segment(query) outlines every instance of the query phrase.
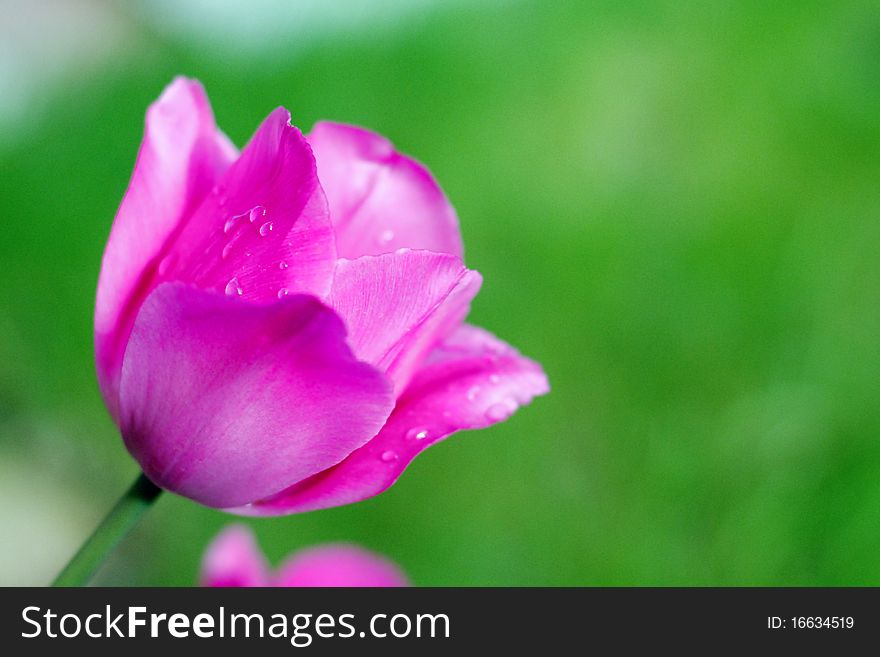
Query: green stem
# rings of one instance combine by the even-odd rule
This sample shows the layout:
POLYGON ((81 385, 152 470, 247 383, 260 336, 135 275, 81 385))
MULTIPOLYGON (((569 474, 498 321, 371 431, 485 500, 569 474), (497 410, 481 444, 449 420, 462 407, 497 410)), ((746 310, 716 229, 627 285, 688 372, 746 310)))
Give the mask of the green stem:
POLYGON ((137 523, 143 516, 162 491, 145 476, 141 474, 126 493, 116 504, 52 584, 57 587, 84 586, 109 554, 137 523))

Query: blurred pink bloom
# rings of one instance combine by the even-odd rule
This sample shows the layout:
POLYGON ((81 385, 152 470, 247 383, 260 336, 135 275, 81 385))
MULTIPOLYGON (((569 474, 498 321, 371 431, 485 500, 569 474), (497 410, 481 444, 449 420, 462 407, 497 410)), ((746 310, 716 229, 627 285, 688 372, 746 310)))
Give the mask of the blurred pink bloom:
POLYGON ((250 587, 267 586, 290 587, 400 587, 409 586, 408 580, 396 565, 383 557, 353 545, 331 544, 310 548, 293 554, 273 573, 250 530, 244 525, 232 525, 223 530, 210 544, 204 555, 200 578, 201 586, 224 587, 250 587))
POLYGON ((391 485, 419 452, 457 430, 484 427, 504 419, 549 387, 541 368, 486 331, 462 323, 482 278, 464 266, 456 214, 425 166, 397 152, 387 140, 364 129, 320 122, 307 139, 292 125, 285 109, 273 110, 240 154, 218 128, 200 83, 178 77, 149 109, 136 166, 106 246, 97 293, 95 327, 97 371, 102 393, 129 450, 155 484, 208 505, 247 514, 284 514, 346 504, 376 495, 391 485))

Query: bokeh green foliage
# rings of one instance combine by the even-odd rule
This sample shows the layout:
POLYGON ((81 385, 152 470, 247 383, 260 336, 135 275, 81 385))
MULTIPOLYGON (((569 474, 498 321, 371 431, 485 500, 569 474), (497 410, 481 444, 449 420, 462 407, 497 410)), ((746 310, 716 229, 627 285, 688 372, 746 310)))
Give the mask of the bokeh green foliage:
MULTIPOLYGON (((0 297, 0 457, 24 460, 85 501, 83 537, 136 472, 104 410, 93 377, 91 315, 102 248, 134 161, 145 109, 175 73, 196 76, 208 89, 220 125, 241 146, 270 109, 283 103, 305 130, 321 117, 361 124, 383 133, 430 167, 459 211, 469 264, 486 277, 471 317, 544 364, 554 391, 500 426, 454 437, 422 455, 388 493, 357 505, 282 519, 250 521, 273 562, 299 547, 330 540, 355 541, 393 557, 420 585, 836 585, 880 583, 880 184, 880 10, 870 2, 691 3, 671 2, 527 2, 454 4, 382 37, 331 38, 297 55, 242 58, 228 57, 144 28, 130 55, 99 77, 71 78, 38 128, 0 158, 2 293, 0 297)), ((203 546, 230 517, 168 494, 99 576, 104 584, 192 584, 203 546)))

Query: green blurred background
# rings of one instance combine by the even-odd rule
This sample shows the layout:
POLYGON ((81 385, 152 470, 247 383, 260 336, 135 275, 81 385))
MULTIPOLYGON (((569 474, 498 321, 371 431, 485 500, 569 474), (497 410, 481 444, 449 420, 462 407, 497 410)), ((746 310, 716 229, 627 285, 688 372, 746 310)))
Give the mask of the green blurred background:
MULTIPOLYGON (((880 585, 880 81, 880 7, 874 2, 481 2, 205 3, 22 2, 0 2, 0 262, 0 584, 48 582, 137 473, 101 403, 93 371, 91 318, 102 249, 136 157, 146 107, 178 72, 203 80, 222 128, 241 146, 271 108, 283 103, 305 130, 322 117, 366 125, 430 166, 459 211, 469 265, 486 276, 471 317, 544 364, 554 390, 500 426, 455 436, 422 455, 388 493, 356 505, 286 518, 250 521, 271 560, 320 541, 354 541, 392 557, 421 585, 880 585)), ((167 494, 98 575, 102 585, 191 585, 205 544, 231 517, 167 494)))

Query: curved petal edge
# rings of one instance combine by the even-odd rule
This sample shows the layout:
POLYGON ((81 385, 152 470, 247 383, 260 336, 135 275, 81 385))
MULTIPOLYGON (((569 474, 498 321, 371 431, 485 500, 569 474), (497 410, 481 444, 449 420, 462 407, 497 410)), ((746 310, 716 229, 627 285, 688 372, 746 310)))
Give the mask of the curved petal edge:
POLYGON ((403 390, 427 354, 462 322, 470 308, 470 303, 479 290, 483 279, 478 272, 466 268, 458 257, 445 254, 401 249, 393 253, 339 261, 328 302, 340 315, 348 326, 350 344, 357 356, 386 373, 393 382, 398 393, 403 390))
POLYGON ((392 485, 415 457, 425 449, 459 430, 483 428, 509 418, 520 406, 549 391, 549 384, 541 367, 486 331, 465 324, 434 352, 398 401, 393 413, 377 436, 340 463, 276 495, 239 511, 250 515, 276 515, 321 509, 356 502, 379 494, 392 485))
POLYGON ((130 182, 113 224, 103 258, 97 291, 94 322, 97 373, 102 392, 112 415, 116 417, 118 379, 126 338, 139 305, 138 290, 144 280, 157 270, 161 253, 170 237, 207 194, 237 156, 237 150, 217 128, 208 99, 200 83, 178 76, 147 111, 144 135, 130 182))
POLYGON ((457 216, 451 204, 427 168, 416 160, 397 152, 391 142, 376 133, 356 126, 323 121, 316 124, 308 137, 317 161, 319 177, 327 195, 335 231, 339 256, 349 259, 392 252, 399 248, 426 250, 463 257, 463 249, 457 216))

